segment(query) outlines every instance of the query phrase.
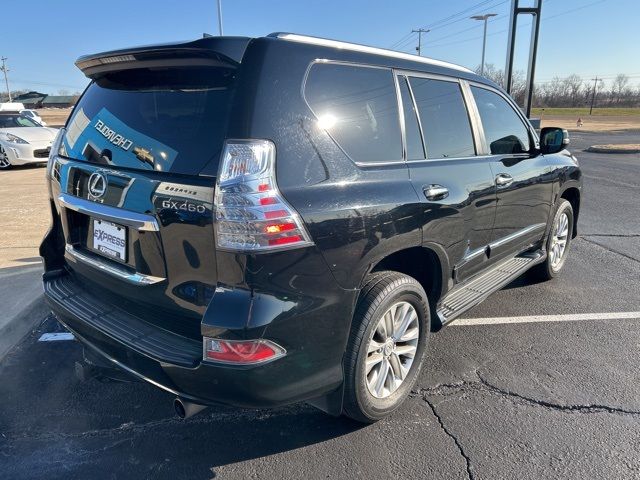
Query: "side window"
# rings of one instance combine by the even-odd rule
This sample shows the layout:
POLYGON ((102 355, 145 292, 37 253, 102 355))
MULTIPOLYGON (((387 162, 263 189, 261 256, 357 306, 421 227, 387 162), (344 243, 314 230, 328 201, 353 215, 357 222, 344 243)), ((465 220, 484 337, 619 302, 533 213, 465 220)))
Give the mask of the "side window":
POLYGON ((472 90, 481 119, 486 141, 489 146, 491 154, 510 154, 525 153, 530 150, 530 142, 528 130, 519 116, 505 99, 499 95, 487 89, 471 86, 472 90))
POLYGON ((337 64, 323 64, 319 63, 312 66, 307 79, 304 92, 306 99, 317 118, 320 126, 328 131, 334 139, 354 161, 363 162, 402 161, 402 151, 397 98, 393 75, 390 69, 365 67, 337 64))
POLYGON ((454 82, 415 77, 411 77, 410 82, 419 113, 427 151, 427 158, 443 158, 472 156, 476 155, 470 121, 459 84, 454 82))
POLYGON ((421 160, 426 158, 422 138, 415 108, 408 85, 408 81, 406 77, 400 76, 398 79, 402 101, 404 114, 407 156, 407 160, 421 160))

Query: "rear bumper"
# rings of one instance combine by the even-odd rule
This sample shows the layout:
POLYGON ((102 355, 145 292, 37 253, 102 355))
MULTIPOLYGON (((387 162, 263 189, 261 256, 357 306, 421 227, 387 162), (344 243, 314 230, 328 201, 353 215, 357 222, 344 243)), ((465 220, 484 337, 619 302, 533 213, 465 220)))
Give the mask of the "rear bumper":
POLYGON ((77 338, 88 349, 134 375, 182 398, 202 404, 221 404, 252 408, 273 407, 322 397, 341 386, 341 357, 328 369, 318 368, 318 363, 303 349, 291 348, 286 356, 270 363, 248 367, 228 366, 203 362, 201 342, 171 333, 149 324, 115 307, 99 302, 68 273, 45 273, 44 287, 46 299, 56 316, 77 338))

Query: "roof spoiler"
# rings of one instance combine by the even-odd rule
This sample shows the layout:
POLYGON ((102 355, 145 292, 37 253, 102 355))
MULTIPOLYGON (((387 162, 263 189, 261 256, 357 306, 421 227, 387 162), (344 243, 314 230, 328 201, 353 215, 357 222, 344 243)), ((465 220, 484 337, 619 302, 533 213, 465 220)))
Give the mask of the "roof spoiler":
POLYGON ((240 64, 251 38, 245 37, 206 37, 190 42, 147 46, 118 50, 83 56, 77 59, 75 65, 88 77, 92 79, 98 78, 109 72, 143 68, 187 66, 209 66, 236 69, 240 64))

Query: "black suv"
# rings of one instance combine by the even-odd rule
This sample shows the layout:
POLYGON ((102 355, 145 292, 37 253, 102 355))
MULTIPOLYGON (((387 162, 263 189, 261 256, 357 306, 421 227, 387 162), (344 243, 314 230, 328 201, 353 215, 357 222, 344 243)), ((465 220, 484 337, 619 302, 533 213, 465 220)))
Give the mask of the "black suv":
POLYGON ((542 129, 540 138, 502 88, 462 67, 417 56, 319 38, 279 33, 262 38, 208 37, 191 42, 126 49, 82 57, 76 63, 91 81, 54 145, 47 170, 53 223, 40 248, 45 263, 44 286, 49 304, 60 321, 81 341, 90 368, 124 370, 175 395, 177 413, 187 417, 208 405, 225 404, 246 407, 269 407, 304 401, 332 414, 343 414, 363 422, 377 421, 397 408, 415 383, 424 356, 429 332, 449 322, 527 270, 549 279, 561 270, 577 226, 582 178, 576 159, 565 149, 569 136, 559 128, 542 129))

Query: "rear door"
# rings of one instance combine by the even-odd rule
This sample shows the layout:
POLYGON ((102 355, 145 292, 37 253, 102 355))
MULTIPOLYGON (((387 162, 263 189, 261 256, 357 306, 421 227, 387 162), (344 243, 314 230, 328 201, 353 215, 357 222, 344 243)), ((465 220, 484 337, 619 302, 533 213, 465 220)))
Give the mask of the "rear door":
POLYGON ((484 267, 487 261, 486 250, 491 237, 495 212, 496 192, 489 160, 485 157, 478 156, 478 137, 467 110, 462 81, 454 78, 406 73, 397 76, 403 106, 406 137, 406 150, 411 180, 421 202, 418 213, 423 230, 423 243, 433 242, 443 246, 447 253, 455 281, 463 281, 484 267))
POLYGON ((478 85, 471 85, 470 89, 474 98, 483 132, 485 153, 489 154, 497 191, 497 202, 496 217, 490 247, 490 256, 494 260, 515 254, 532 246, 543 237, 550 211, 552 196, 552 179, 549 174, 550 168, 546 160, 535 147, 534 138, 528 125, 512 103, 501 93, 489 87, 478 85))
POLYGON ((166 65, 161 68, 143 68, 115 69, 96 78, 83 95, 67 125, 58 157, 52 169, 52 192, 59 210, 65 236, 67 268, 96 296, 165 329, 196 338, 200 337, 200 321, 216 286, 216 267, 212 207, 215 178, 201 172, 215 172, 224 140, 235 80, 235 68, 206 65, 206 60, 194 59, 190 67, 166 65))

